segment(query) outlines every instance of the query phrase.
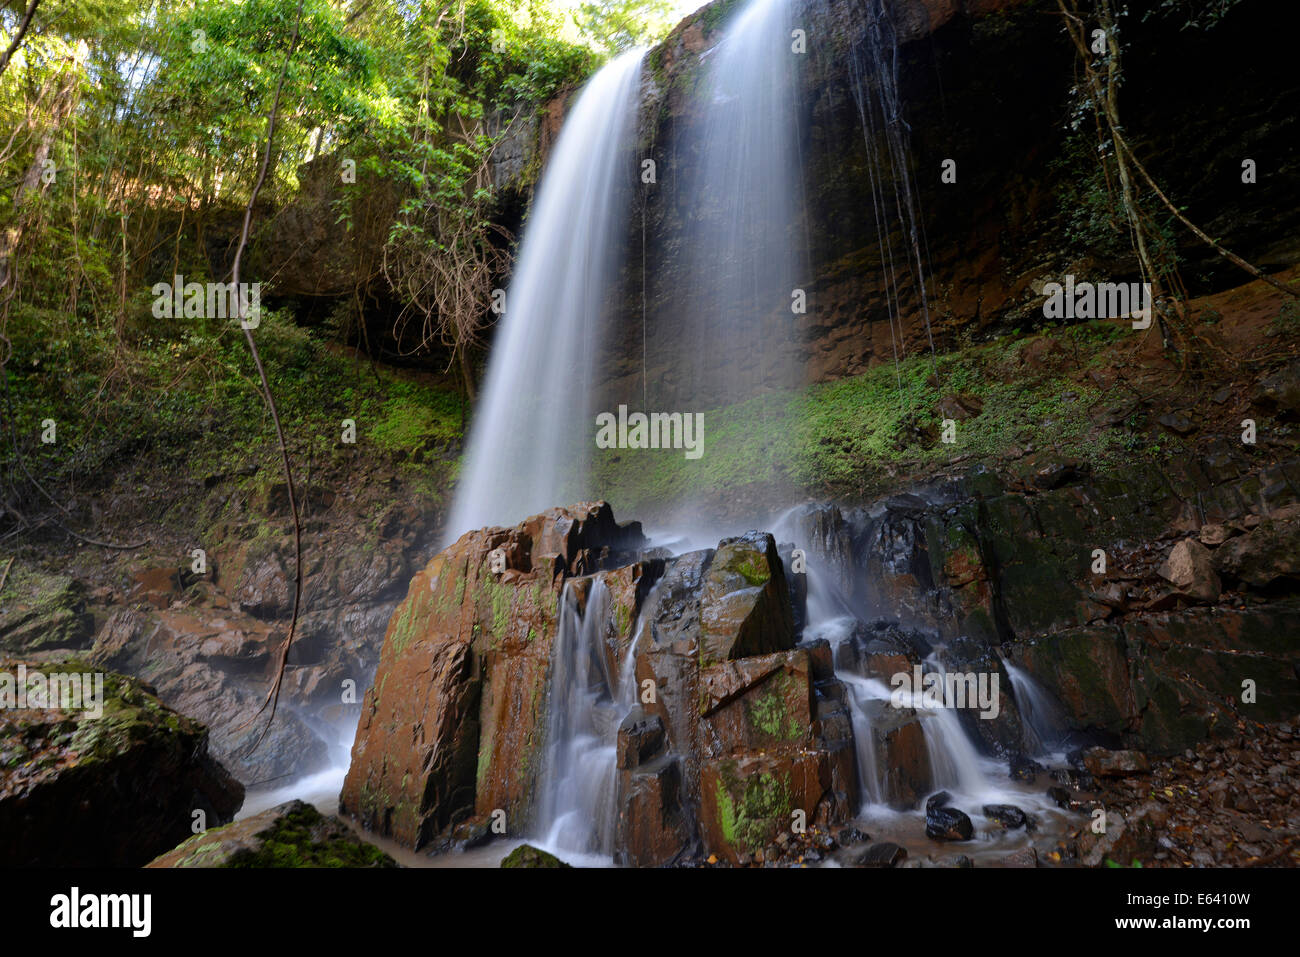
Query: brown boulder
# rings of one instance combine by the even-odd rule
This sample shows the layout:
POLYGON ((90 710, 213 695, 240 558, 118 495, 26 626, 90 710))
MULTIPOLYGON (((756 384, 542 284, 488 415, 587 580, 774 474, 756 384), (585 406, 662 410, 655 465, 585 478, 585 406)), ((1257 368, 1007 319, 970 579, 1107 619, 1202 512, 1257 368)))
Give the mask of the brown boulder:
POLYGON ((700 666, 705 667, 718 662, 787 649, 794 645, 793 616, 783 568, 773 535, 751 531, 747 536, 722 540, 705 577, 700 608, 700 666))
POLYGON ((1094 747, 1083 751, 1084 766, 1095 777, 1123 777, 1151 773, 1151 764, 1146 755, 1140 751, 1128 750, 1113 751, 1098 747, 1094 747))
POLYGON ((1181 595, 1208 602, 1216 600, 1221 592, 1221 583, 1214 569, 1214 562, 1208 549, 1198 541, 1189 538, 1177 543, 1159 570, 1160 576, 1171 582, 1181 595))

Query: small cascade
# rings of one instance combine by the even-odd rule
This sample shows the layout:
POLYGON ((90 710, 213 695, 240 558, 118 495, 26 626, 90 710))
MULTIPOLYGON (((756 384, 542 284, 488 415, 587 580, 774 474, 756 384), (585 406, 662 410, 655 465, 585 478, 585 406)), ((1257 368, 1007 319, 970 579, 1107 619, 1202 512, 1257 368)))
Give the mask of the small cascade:
POLYGON ((887 689, 880 682, 850 673, 841 673, 837 676, 847 686, 852 707, 850 716, 854 737, 861 801, 864 806, 885 804, 887 798, 882 772, 876 754, 874 731, 870 716, 873 707, 872 702, 887 700, 887 689))
MULTIPOLYGON (((989 783, 983 769, 984 760, 970 739, 955 708, 947 706, 928 706, 917 688, 912 705, 922 716, 922 729, 925 737, 935 788, 970 795, 981 794, 988 790, 989 783)), ((946 671, 936 653, 926 659, 927 672, 945 675, 946 671)))
POLYGON ((610 601, 604 582, 593 581, 584 613, 580 613, 572 582, 566 584, 561 599, 559 628, 552 652, 551 675, 548 705, 548 736, 539 792, 537 833, 548 849, 583 854, 611 855, 613 851, 616 789, 615 761, 617 726, 627 709, 620 706, 619 678, 608 674, 601 641, 610 601))
MULTIPOLYGON (((848 691, 850 718, 853 733, 859 786, 863 805, 883 804, 886 798, 882 774, 877 760, 871 714, 877 706, 873 702, 888 701, 888 689, 879 681, 837 668, 836 675, 848 691)), ((828 618, 813 609, 839 608, 844 603, 834 587, 812 571, 811 565, 808 575, 809 603, 809 622, 804 631, 805 640, 826 639, 831 647, 833 661, 838 659, 838 646, 852 636, 857 619, 850 615, 841 614, 828 618), (815 606, 813 600, 814 591, 823 597, 815 606)))
POLYGON ((1022 668, 1003 659, 1003 665, 1011 681, 1013 695, 1022 720, 1025 738, 1024 743, 1027 753, 1037 756, 1052 756, 1063 745, 1065 724, 1058 705, 1044 688, 1022 668))
MULTIPOLYGON (((864 810, 886 804, 888 799, 884 782, 887 769, 879 767, 872 717, 893 698, 891 690, 884 681, 850 671, 839 664, 843 659, 838 650, 841 643, 851 640, 858 620, 851 612, 851 603, 838 589, 833 575, 828 574, 811 555, 807 565, 808 622, 804 632, 805 639, 825 639, 830 643, 837 677, 848 689, 860 788, 864 810)), ((916 710, 920 716, 935 789, 973 796, 994 793, 998 789, 992 784, 990 762, 982 756, 968 734, 956 709, 926 703, 920 689, 915 689, 906 705, 916 710)), ((782 539, 799 538, 795 509, 778 518, 774 526, 782 539)), ((937 653, 925 659, 926 671, 944 674, 944 668, 937 653)))

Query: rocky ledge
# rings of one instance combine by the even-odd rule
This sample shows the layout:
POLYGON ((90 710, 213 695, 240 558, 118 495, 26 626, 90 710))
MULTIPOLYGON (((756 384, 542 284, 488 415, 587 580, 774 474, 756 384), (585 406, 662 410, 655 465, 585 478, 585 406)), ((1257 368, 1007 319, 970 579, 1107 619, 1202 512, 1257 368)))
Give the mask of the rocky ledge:
POLYGON ((523 836, 534 826, 547 730, 548 681, 564 583, 570 580, 581 611, 595 615, 604 674, 617 676, 631 654, 639 703, 618 727, 615 859, 631 865, 657 865, 710 855, 736 862, 772 842, 800 813, 810 825, 844 821, 857 802, 850 725, 825 641, 796 647, 792 592, 772 535, 754 533, 674 558, 647 550, 638 524, 618 525, 607 503, 548 510, 516 526, 469 532, 416 575, 389 628, 374 685, 366 697, 341 806, 364 826, 418 849, 452 833, 473 834, 495 815, 503 815, 510 834, 523 836), (609 602, 587 602, 597 585, 604 587, 609 602))
MULTIPOLYGON (((230 821, 243 802, 244 788, 208 752, 208 732, 201 724, 162 705, 147 684, 109 672, 103 675, 101 711, 33 707, 0 709, 0 862, 4 866, 140 866, 189 837, 196 822, 212 827, 230 821)), ((92 674, 96 669, 81 660, 52 662, 0 661, 0 676, 92 674)))

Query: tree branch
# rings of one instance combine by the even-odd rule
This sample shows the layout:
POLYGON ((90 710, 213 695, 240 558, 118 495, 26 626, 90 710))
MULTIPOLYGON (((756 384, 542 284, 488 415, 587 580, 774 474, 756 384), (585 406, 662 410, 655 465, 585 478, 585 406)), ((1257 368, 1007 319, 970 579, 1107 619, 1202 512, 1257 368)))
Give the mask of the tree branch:
MULTIPOLYGON (((295 551, 295 572, 293 609, 288 634, 278 653, 275 677, 262 705, 241 728, 246 726, 270 707, 267 723, 249 748, 249 754, 260 745, 275 716, 289 651, 295 636, 299 618, 302 593, 302 531, 290 459, 279 415, 264 367, 251 330, 245 321, 247 317, 245 297, 236 294, 239 318, 260 379, 264 399, 272 417, 281 457, 294 529, 295 551)), ((292 37, 282 67, 272 104, 268 114, 266 147, 262 159, 258 176, 250 195, 245 211, 239 244, 234 257, 231 274, 233 287, 238 291, 242 256, 248 242, 254 206, 268 173, 272 156, 277 115, 289 64, 298 44, 304 0, 299 0, 292 37)))

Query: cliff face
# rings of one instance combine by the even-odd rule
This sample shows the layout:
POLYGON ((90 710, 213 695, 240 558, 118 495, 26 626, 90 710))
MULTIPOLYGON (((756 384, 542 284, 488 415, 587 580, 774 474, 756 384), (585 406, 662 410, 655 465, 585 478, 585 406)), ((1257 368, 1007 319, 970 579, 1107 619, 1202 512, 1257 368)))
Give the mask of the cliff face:
MULTIPOLYGON (((1075 55, 1053 0, 806 0, 795 5, 794 23, 807 34, 807 52, 799 56, 795 115, 806 218, 791 227, 804 250, 809 308, 782 343, 764 342, 763 360, 775 367, 789 360, 808 383, 833 380, 930 347, 916 277, 917 250, 926 281, 932 333, 939 347, 1040 321, 1041 285, 1068 272, 1101 280, 1137 280, 1126 232, 1107 214, 1091 114, 1074 111, 1075 55), (955 183, 940 180, 946 160, 955 161, 955 183), (913 190, 913 210, 906 209, 904 170, 913 190), (898 331, 890 333, 890 300, 896 302, 898 331)), ((1131 144, 1166 193, 1212 236, 1267 271, 1300 262, 1300 214, 1288 192, 1297 172, 1297 118, 1287 107, 1300 91, 1284 32, 1272 28, 1264 0, 1244 0, 1212 29, 1188 28, 1169 14, 1147 16, 1135 6, 1121 24, 1124 79, 1119 105, 1131 144), (1256 161, 1257 182, 1242 183, 1242 162, 1256 161)), ((741 3, 719 0, 688 17, 645 58, 638 156, 656 160, 657 183, 644 188, 631 218, 621 287, 610 307, 604 367, 611 400, 641 396, 643 336, 647 345, 644 375, 667 403, 687 332, 685 240, 692 218, 681 184, 707 148, 689 133, 700 111, 703 64, 741 3)), ((366 232, 396 201, 379 183, 354 215, 364 228, 354 237, 341 230, 322 183, 333 182, 332 158, 304 173, 304 193, 279 217, 266 248, 289 253, 277 269, 277 295, 295 298, 301 313, 323 312, 373 270, 382 234, 366 232)), ((576 92, 572 89, 541 109, 491 117, 487 127, 503 136, 494 159, 498 225, 518 239, 542 170, 576 92)), ((1247 278, 1175 224, 1170 230, 1191 295, 1222 290, 1247 278)), ((390 306, 377 288, 370 342, 387 347, 390 306)), ((744 343, 716 360, 744 368, 757 352, 744 343)), ((1171 218, 1157 208, 1155 218, 1163 230, 1171 218)))
MULTIPOLYGON (((931 331, 940 350, 967 335, 977 338, 1042 322, 1040 286, 1069 272, 1098 280, 1138 280, 1125 232, 1106 221, 1091 114, 1071 115, 1075 59, 1055 4, 1046 0, 897 0, 865 3, 807 0, 793 21, 808 34, 795 117, 803 177, 809 309, 786 342, 743 342, 718 360, 741 366, 785 349, 808 383, 835 379, 930 348, 916 276, 917 254, 927 283, 931 331), (955 161, 955 182, 941 181, 945 160, 955 161), (896 302, 898 334, 890 333, 890 298, 896 302), (914 189, 909 216, 905 176, 914 189)), ((1168 195, 1212 235, 1265 270, 1300 261, 1300 213, 1286 196, 1297 171, 1295 117, 1283 105, 1300 91, 1278 31, 1267 29, 1264 5, 1247 0, 1212 30, 1178 29, 1178 22, 1132 14, 1124 20, 1121 113, 1134 149, 1168 195), (1243 160, 1256 160, 1258 182, 1242 183, 1243 160)), ((678 187, 705 145, 688 134, 700 108, 701 66, 737 4, 726 0, 701 9, 647 56, 641 110, 640 154, 657 162, 657 184, 646 187, 632 222, 623 298, 611 311, 606 367, 613 399, 640 398, 642 375, 667 404, 692 317, 683 309, 684 243, 693 218, 678 187)), ((1171 230, 1192 295, 1235 286, 1247 278, 1176 224, 1171 230)))

